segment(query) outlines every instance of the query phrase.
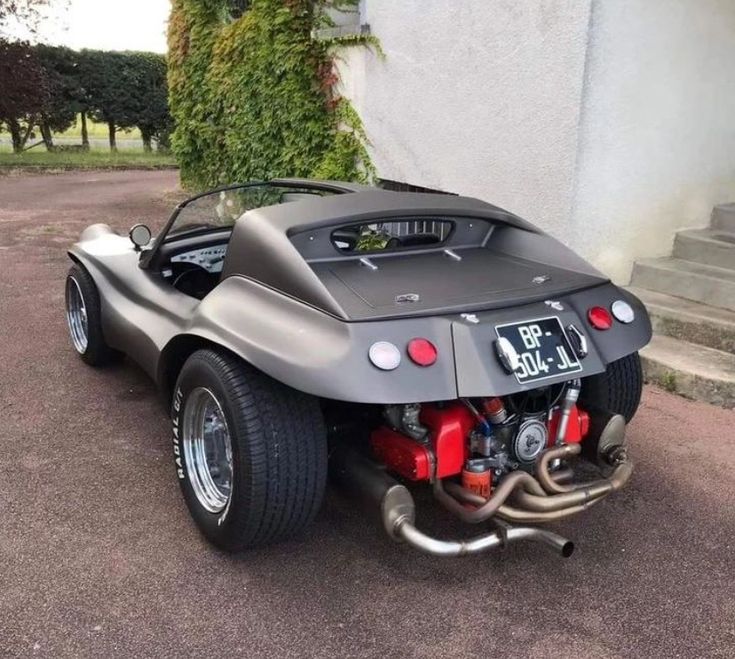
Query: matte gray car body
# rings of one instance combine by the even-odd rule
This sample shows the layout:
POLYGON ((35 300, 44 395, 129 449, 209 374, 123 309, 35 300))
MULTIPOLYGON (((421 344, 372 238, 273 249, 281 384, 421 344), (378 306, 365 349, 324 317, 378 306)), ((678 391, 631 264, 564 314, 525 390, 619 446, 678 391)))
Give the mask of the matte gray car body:
MULTIPOLYGON (((651 338, 651 326, 645 309, 638 299, 613 284, 564 245, 518 217, 482 201, 457 196, 391 192, 349 184, 285 180, 273 184, 328 189, 330 196, 304 199, 247 211, 221 239, 228 245, 220 282, 201 301, 178 290, 160 272, 163 251, 175 251, 162 234, 149 251, 137 252, 131 242, 101 223, 88 227, 68 253, 89 271, 99 290, 105 341, 134 359, 168 393, 178 369, 191 351, 205 344, 220 345, 276 379, 296 389, 324 398, 365 403, 427 402, 473 396, 505 395, 539 386, 522 384, 503 370, 492 351, 495 325, 558 316, 564 327, 572 323, 588 337, 589 353, 583 361, 582 377, 602 372, 608 363, 641 349, 651 338), (440 245, 409 250, 369 253, 373 268, 363 265, 365 253, 340 254, 330 237, 334 228, 378 221, 438 217, 456 221, 451 235, 440 245), (629 301, 635 312, 634 323, 615 323, 609 331, 595 331, 586 320, 587 309, 595 305, 609 307, 617 299, 629 301), (387 373, 376 368, 368 360, 368 348, 376 341, 390 341, 404 351, 400 367, 387 373), (438 348, 438 361, 428 369, 414 364, 404 352, 409 339, 426 337, 438 348), (397 301, 408 293, 419 299, 409 304, 397 301)), ((561 374, 544 384, 568 379, 561 374)))

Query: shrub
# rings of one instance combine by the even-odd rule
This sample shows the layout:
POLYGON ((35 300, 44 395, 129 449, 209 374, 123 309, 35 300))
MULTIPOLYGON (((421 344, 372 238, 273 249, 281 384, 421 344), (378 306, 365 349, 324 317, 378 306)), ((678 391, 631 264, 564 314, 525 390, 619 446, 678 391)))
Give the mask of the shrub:
POLYGON ((235 181, 289 176, 357 180, 369 178, 373 171, 365 146, 366 140, 359 118, 347 101, 335 92, 336 78, 331 52, 332 42, 313 39, 313 30, 323 24, 326 6, 354 4, 353 0, 251 0, 173 0, 169 32, 169 104, 176 125, 171 145, 181 167, 182 182, 189 187, 202 188, 235 181))

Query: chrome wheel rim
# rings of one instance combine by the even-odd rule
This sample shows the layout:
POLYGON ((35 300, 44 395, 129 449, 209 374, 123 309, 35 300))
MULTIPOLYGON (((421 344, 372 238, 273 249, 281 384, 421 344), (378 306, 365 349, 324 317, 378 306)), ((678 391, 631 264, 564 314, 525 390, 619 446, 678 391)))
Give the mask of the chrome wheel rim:
POLYGON ((188 473, 194 494, 202 507, 210 513, 219 513, 227 507, 231 497, 233 470, 231 441, 226 419, 220 404, 212 392, 205 387, 198 387, 191 392, 185 401, 182 425, 182 445, 188 473))
POLYGON ((68 277, 66 284, 66 313, 67 321, 72 341, 75 348, 80 354, 84 354, 88 346, 88 322, 87 311, 83 296, 79 285, 74 277, 68 277))

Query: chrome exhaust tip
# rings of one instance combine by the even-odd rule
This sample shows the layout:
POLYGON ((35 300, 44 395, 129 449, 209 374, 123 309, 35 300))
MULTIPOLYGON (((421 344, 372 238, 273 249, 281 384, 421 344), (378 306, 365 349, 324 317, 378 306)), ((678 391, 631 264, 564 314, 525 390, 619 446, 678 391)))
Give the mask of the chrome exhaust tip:
POLYGON ((552 537, 544 537, 541 541, 549 546, 559 553, 562 557, 567 558, 573 554, 576 548, 574 542, 555 534, 550 534, 552 537))

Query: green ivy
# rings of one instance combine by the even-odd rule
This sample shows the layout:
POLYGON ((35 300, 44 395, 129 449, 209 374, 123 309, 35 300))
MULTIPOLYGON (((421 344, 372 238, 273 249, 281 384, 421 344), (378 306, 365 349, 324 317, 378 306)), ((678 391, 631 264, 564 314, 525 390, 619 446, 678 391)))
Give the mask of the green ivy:
POLYGON ((325 9, 354 7, 358 0, 252 0, 242 14, 233 10, 233 0, 173 0, 169 31, 169 73, 170 107, 176 126, 171 145, 180 165, 183 184, 190 188, 205 188, 224 183, 287 176, 365 181, 373 177, 374 170, 366 149, 367 139, 359 117, 349 102, 334 91, 337 80, 333 59, 334 49, 350 45, 368 45, 380 52, 378 43, 369 36, 321 40, 313 39, 313 30, 330 23, 325 9))

